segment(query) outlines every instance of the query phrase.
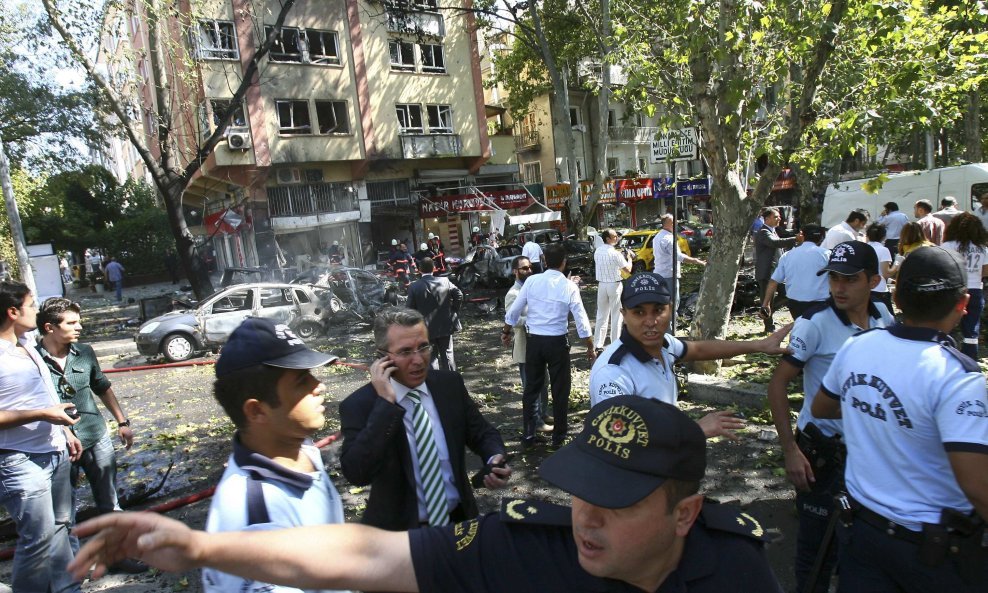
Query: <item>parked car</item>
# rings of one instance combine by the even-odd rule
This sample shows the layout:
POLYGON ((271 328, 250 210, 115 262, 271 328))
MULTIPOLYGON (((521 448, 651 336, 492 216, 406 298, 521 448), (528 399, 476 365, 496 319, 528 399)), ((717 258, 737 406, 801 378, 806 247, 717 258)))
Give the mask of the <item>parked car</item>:
MULTIPOLYGON (((653 239, 660 231, 656 229, 638 229, 624 234, 619 243, 619 247, 628 248, 635 252, 636 257, 632 265, 631 274, 654 270, 653 239)), ((682 235, 677 235, 679 250, 686 255, 693 255, 688 242, 682 235)), ((622 273, 626 277, 630 274, 622 273)))
POLYGON ((709 250, 712 241, 713 233, 713 225, 707 223, 695 222, 680 222, 678 226, 678 232, 688 240, 692 252, 697 253, 709 250))
POLYGON ((464 258, 457 268, 449 273, 449 279, 464 291, 476 289, 508 289, 515 281, 511 266, 513 261, 521 255, 521 247, 512 244, 500 246, 496 249, 486 245, 481 245, 470 251, 464 258))
POLYGON ((230 286, 206 298, 193 309, 170 312, 156 317, 141 325, 135 337, 138 353, 148 357, 162 355, 171 362, 184 361, 198 352, 216 349, 224 343, 236 327, 249 316, 269 318, 276 322, 286 324, 303 339, 314 336, 322 330, 322 319, 333 296, 329 289, 315 286, 272 283, 255 283, 230 286))
POLYGON ((566 239, 562 242, 566 252, 567 262, 566 267, 566 271, 579 276, 585 281, 595 281, 595 268, 594 251, 591 242, 572 239, 566 239))

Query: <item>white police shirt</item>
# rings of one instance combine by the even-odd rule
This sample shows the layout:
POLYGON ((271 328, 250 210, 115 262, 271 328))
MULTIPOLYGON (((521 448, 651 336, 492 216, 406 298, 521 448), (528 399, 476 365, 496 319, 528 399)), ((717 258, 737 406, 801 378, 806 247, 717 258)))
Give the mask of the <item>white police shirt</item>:
POLYGON ((956 450, 988 454, 988 399, 985 382, 976 362, 955 349, 951 338, 934 330, 895 324, 884 330, 869 331, 850 339, 837 355, 821 386, 825 394, 840 401, 848 453, 845 477, 849 493, 863 505, 888 519, 915 531, 921 530, 921 523, 940 523, 941 510, 947 507, 967 514, 973 507, 958 485, 947 454, 956 450))
POLYGON ((670 334, 664 335, 665 343, 661 352, 662 360, 657 359, 643 349, 640 343, 633 339, 624 328, 619 340, 609 345, 598 357, 591 370, 590 377, 590 391, 591 407, 607 399, 621 395, 633 395, 661 401, 673 405, 677 403, 678 393, 672 365, 686 355, 688 348, 687 343, 679 340, 670 334))
POLYGON ((805 240, 803 243, 782 255, 775 270, 770 278, 780 284, 785 284, 787 297, 796 301, 809 302, 823 300, 829 297, 829 284, 827 275, 818 276, 817 272, 828 264, 830 251, 805 240))
POLYGON ((867 329, 888 327, 895 320, 883 303, 873 301, 869 305, 869 328, 862 328, 851 323, 846 314, 836 307, 832 299, 828 299, 824 302, 810 307, 796 320, 789 337, 790 354, 784 355, 782 359, 803 370, 804 402, 797 420, 797 426, 802 432, 811 421, 827 436, 843 433, 841 420, 815 418, 811 412, 811 406, 825 375, 830 367, 836 354, 849 338, 867 329))

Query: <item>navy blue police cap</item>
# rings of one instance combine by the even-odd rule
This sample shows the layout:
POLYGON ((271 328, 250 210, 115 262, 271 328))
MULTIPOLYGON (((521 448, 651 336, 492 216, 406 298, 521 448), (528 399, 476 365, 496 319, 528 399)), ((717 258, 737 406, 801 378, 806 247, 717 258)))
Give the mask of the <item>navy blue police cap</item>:
POLYGON ((879 273, 879 264, 877 255, 873 247, 861 241, 846 241, 835 246, 832 250, 827 265, 817 272, 818 276, 831 272, 843 275, 852 276, 863 270, 870 276, 879 273))
POLYGON ((318 352, 309 348, 285 324, 276 324, 267 318, 249 317, 233 332, 221 351, 220 356, 215 366, 215 373, 218 378, 237 371, 260 365, 289 369, 310 369, 326 365, 338 359, 338 357, 318 352))
POLYGON ((592 408, 586 418, 582 431, 573 441, 545 460, 538 470, 542 478, 586 502, 604 508, 626 508, 642 500, 667 480, 698 481, 703 478, 706 466, 706 439, 698 424, 673 405, 637 396, 625 395, 605 400, 592 408))
POLYGON ((897 290, 904 290, 912 292, 934 292, 959 289, 967 286, 967 274, 965 264, 960 254, 952 250, 945 249, 939 246, 919 247, 908 254, 901 265, 896 282, 897 290))
POLYGON ((659 274, 647 272, 643 272, 634 275, 623 281, 621 300, 622 308, 629 309, 648 303, 667 304, 672 300, 667 280, 659 274))

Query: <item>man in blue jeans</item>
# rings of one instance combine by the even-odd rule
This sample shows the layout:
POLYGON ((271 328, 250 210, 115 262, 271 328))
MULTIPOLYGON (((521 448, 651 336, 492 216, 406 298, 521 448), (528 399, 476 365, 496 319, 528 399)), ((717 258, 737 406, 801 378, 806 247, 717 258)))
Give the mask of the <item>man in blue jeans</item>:
MULTIPOLYGON (((78 342, 82 330, 79 304, 60 297, 53 297, 44 302, 37 316, 37 324, 43 338, 37 349, 47 365, 61 401, 75 405, 80 416, 79 422, 71 428, 84 449, 80 458, 72 464, 71 481, 73 488, 77 485, 80 472, 85 472, 91 488, 97 511, 101 514, 120 510, 116 486, 116 466, 114 446, 102 414, 97 407, 95 394, 115 419, 117 436, 128 450, 134 444, 130 423, 115 396, 110 382, 103 373, 92 347, 78 342)), ((138 573, 147 571, 147 565, 128 559, 110 568, 115 572, 138 573)), ((73 550, 78 548, 78 540, 72 537, 73 550)))
POLYGON ((73 404, 59 404, 48 368, 25 333, 36 328, 37 305, 27 285, 16 282, 1 282, 0 287, 0 424, 0 501, 14 521, 18 536, 13 566, 12 588, 19 593, 38 593, 80 591, 79 585, 65 569, 73 555, 69 542, 71 522, 71 487, 69 483, 70 457, 78 458, 82 450, 80 442, 65 427, 77 422, 65 412, 75 409, 73 404))

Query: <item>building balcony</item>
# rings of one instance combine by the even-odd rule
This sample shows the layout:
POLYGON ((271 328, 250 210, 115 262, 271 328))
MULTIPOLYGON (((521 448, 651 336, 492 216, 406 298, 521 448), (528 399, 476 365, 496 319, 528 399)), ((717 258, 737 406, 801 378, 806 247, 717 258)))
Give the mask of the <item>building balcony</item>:
POLYGON ((609 140, 611 143, 630 144, 649 144, 655 139, 656 135, 659 131, 659 127, 633 127, 627 126, 615 127, 609 127, 609 140))
POLYGON ((516 151, 533 150, 531 151, 540 150, 540 136, 538 130, 529 130, 517 133, 514 137, 516 151))
POLYGON ((348 184, 334 183, 309 183, 276 186, 267 188, 269 212, 271 217, 297 217, 357 213, 359 218, 359 206, 354 192, 348 184))
POLYGON ((462 142, 459 134, 403 134, 399 136, 401 143, 403 158, 410 159, 453 157, 461 156, 462 151, 462 142))

